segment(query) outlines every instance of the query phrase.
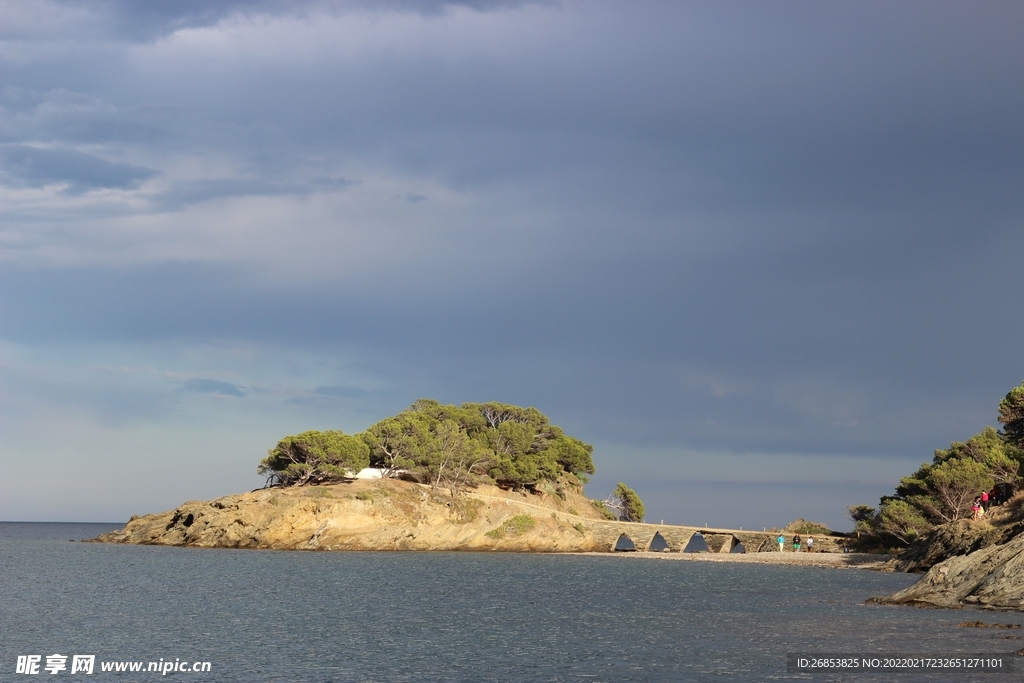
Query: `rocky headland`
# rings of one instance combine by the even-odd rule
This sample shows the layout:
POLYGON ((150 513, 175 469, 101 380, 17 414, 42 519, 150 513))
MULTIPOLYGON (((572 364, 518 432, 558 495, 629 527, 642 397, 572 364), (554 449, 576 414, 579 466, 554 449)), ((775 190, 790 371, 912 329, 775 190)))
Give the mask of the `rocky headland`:
POLYGON ((870 602, 885 604, 902 604, 929 607, 958 608, 971 605, 989 609, 1024 610, 1024 532, 1024 498, 1019 496, 1000 508, 994 508, 990 520, 958 520, 936 528, 897 558, 888 563, 888 570, 916 572, 926 571, 925 575, 911 587, 887 597, 875 598, 870 602))
MULTIPOLYGON (((99 542, 196 547, 295 550, 482 550, 532 552, 610 552, 624 532, 641 552, 648 549, 657 533, 665 540, 668 553, 680 553, 697 531, 701 532, 711 553, 726 556, 742 542, 747 553, 779 553, 774 533, 610 521, 578 489, 516 491, 483 484, 453 497, 445 490, 395 479, 356 480, 321 486, 274 487, 207 501, 190 501, 173 510, 132 518, 123 529, 98 537, 99 542)), ((818 551, 840 553, 842 539, 818 537, 818 551)))

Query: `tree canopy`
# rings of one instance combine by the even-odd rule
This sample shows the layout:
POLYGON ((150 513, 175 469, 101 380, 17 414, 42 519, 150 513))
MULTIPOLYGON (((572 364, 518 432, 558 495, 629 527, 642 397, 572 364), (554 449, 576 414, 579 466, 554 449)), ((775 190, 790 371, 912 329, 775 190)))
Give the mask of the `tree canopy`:
POLYGON ((998 484, 1016 484, 1024 453, 1024 383, 1009 392, 999 405, 999 417, 1003 432, 989 426, 965 441, 951 443, 949 448, 935 450, 931 463, 923 463, 915 473, 901 479, 894 495, 882 497, 878 509, 862 505, 849 507, 849 511, 858 531, 908 544, 931 529, 935 525, 969 517, 972 504, 977 496, 998 484))
POLYGON ((1003 434, 1005 439, 1016 448, 1024 449, 1024 381, 1020 386, 1013 388, 1001 401, 999 407, 999 421, 1003 426, 1003 434))
POLYGON ((604 505, 611 510, 619 520, 630 522, 642 522, 645 515, 645 508, 638 494, 623 483, 619 482, 612 494, 604 501, 604 505))
POLYGON ((499 403, 464 403, 460 406, 441 404, 435 400, 421 399, 401 413, 372 425, 363 435, 369 447, 372 464, 389 472, 403 471, 417 480, 462 484, 477 481, 490 481, 509 488, 532 485, 544 480, 555 481, 567 473, 583 478, 596 472, 591 458, 592 446, 567 435, 538 410, 499 403))
POLYGON ((268 481, 286 486, 319 483, 343 478, 369 465, 369 448, 362 438, 345 434, 341 431, 308 431, 297 435, 284 437, 259 464, 258 473, 268 476, 268 481))
POLYGON ((544 481, 555 482, 567 475, 573 475, 582 482, 596 471, 591 458, 593 447, 566 434, 538 410, 499 403, 464 403, 460 406, 446 405, 430 399, 420 399, 402 413, 377 422, 362 433, 350 436, 337 432, 308 432, 283 439, 261 464, 258 471, 283 485, 313 483, 341 477, 368 465, 379 468, 388 476, 400 476, 458 492, 463 486, 479 483, 494 483, 508 488, 532 486, 544 481))

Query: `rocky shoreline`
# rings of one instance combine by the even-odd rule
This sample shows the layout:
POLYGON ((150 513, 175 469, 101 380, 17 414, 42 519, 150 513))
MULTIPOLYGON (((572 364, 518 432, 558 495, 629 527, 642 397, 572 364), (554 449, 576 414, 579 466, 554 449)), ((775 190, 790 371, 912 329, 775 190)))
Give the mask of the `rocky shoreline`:
POLYGON ((958 520, 939 527, 884 567, 889 570, 913 572, 925 571, 924 576, 913 586, 889 596, 875 598, 869 601, 878 604, 892 604, 947 608, 976 607, 1001 610, 1024 610, 1024 529, 1022 501, 1018 499, 995 511, 991 520, 958 520))
POLYGON ((952 557, 936 564, 913 586, 887 597, 874 598, 871 602, 878 604, 897 604, 927 607, 956 608, 967 606, 1005 610, 1024 610, 1024 535, 1019 535, 1008 542, 976 550, 966 555, 952 557))
POLYGON ((194 547, 293 550, 449 550, 600 554, 605 556, 870 569, 889 571, 928 571, 916 584, 891 596, 872 599, 874 603, 954 608, 970 605, 995 609, 1024 610, 1024 538, 1015 519, 999 524, 960 521, 938 529, 899 557, 840 552, 845 539, 818 537, 814 553, 779 552, 774 533, 607 521, 579 491, 517 492, 486 486, 454 497, 441 490, 397 480, 348 481, 329 486, 264 489, 208 501, 191 501, 171 511, 132 518, 124 528, 98 537, 96 542, 194 547), (691 538, 700 531, 710 552, 681 553, 691 538), (611 553, 621 535, 626 534, 640 553, 611 553), (647 551, 658 534, 667 546, 664 552, 647 551), (733 552, 741 543, 745 552, 733 552))

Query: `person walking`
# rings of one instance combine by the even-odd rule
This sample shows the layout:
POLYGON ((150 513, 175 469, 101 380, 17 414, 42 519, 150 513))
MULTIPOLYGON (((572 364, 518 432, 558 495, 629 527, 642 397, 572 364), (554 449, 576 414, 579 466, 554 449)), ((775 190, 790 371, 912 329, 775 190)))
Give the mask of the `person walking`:
POLYGON ((800 552, 801 544, 801 538, 798 533, 797 535, 794 535, 793 542, 793 546, 794 552, 800 552))
POLYGON ((990 506, 990 497, 988 492, 984 491, 981 495, 981 506, 983 511, 987 512, 990 506))
POLYGON ((813 552, 813 548, 814 540, 812 536, 808 536, 807 541, 807 552, 813 552))
POLYGON ((777 538, 777 540, 779 547, 779 551, 784 553, 784 549, 785 539, 784 535, 780 534, 777 538))

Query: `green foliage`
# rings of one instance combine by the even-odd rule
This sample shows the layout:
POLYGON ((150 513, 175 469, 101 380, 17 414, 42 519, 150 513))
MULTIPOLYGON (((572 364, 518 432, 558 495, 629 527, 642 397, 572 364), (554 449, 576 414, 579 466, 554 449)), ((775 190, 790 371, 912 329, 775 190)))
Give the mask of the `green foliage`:
POLYGON ((916 473, 902 479, 893 498, 906 501, 915 508, 932 524, 940 524, 969 516, 972 501, 984 491, 988 491, 996 483, 1012 482, 1016 479, 1019 464, 1007 455, 1005 445, 993 428, 989 427, 965 442, 953 442, 948 449, 935 450, 932 464, 924 463, 916 473))
POLYGON ((320 483, 342 479, 369 465, 369 449, 362 439, 339 431, 308 431, 297 435, 284 437, 260 464, 257 472, 268 477, 268 482, 287 486, 320 483))
POLYGON ((341 479, 371 464, 384 470, 386 476, 399 476, 450 490, 454 498, 464 486, 487 482, 510 488, 542 486, 565 498, 564 484, 574 488, 595 470, 591 456, 593 447, 567 435, 538 410, 499 403, 444 405, 435 400, 420 399, 403 412, 378 422, 361 434, 350 436, 338 431, 311 431, 282 439, 261 463, 258 472, 267 476, 270 483, 288 486, 321 483, 341 479))
POLYGON ((572 527, 582 536, 586 536, 586 528, 583 524, 578 522, 572 527))
POLYGON ((1016 484, 1024 454, 1024 383, 1010 391, 999 404, 999 420, 1003 427, 1002 434, 990 426, 963 442, 952 442, 948 448, 935 450, 931 463, 925 463, 914 473, 901 479, 893 496, 882 497, 878 511, 868 506, 854 506, 849 509, 857 531, 875 536, 880 543, 895 540, 906 545, 928 531, 935 525, 969 517, 974 499, 997 484, 1016 484))
POLYGON ((990 490, 995 482, 985 463, 966 458, 953 458, 936 465, 930 472, 929 481, 940 506, 932 512, 946 521, 950 521, 969 516, 973 501, 981 492, 990 490))
POLYGON ((533 529, 536 525, 536 520, 531 516, 527 514, 521 514, 513 517, 505 523, 507 530, 517 535, 533 529))
POLYGON ((1014 388, 1000 401, 998 420, 1003 426, 1003 435, 1007 442, 1016 449, 1024 450, 1024 382, 1019 386, 1014 388))
POLYGON ((492 530, 485 533, 486 536, 499 540, 503 538, 507 535, 520 535, 532 529, 536 526, 536 520, 531 516, 527 514, 518 514, 507 520, 500 526, 492 530))
POLYGON ((877 522, 877 529, 881 532, 889 535, 908 545, 914 540, 929 530, 931 526, 919 509, 904 500, 891 499, 884 502, 881 507, 877 522))
POLYGON ((325 488, 321 486, 312 486, 307 490, 306 495, 313 498, 333 498, 333 495, 325 488))
POLYGON ((854 506, 849 506, 848 509, 849 515, 855 524, 873 519, 876 511, 874 507, 863 505, 856 505, 854 506))
POLYGON ((786 532, 804 535, 819 535, 828 536, 836 534, 825 525, 800 518, 791 523, 784 528, 786 532))
POLYGON ((965 442, 953 442, 948 449, 935 450, 932 464, 925 463, 912 475, 902 478, 894 496, 883 499, 883 503, 890 499, 904 500, 919 511, 930 524, 940 524, 968 516, 974 498, 998 483, 1011 483, 1016 481, 1020 464, 1011 454, 1012 450, 992 427, 988 427, 965 442))
POLYGON ((611 511, 603 501, 595 499, 590 501, 596 511, 600 513, 605 519, 613 521, 617 519, 616 515, 611 511))
POLYGON ((969 459, 983 464, 996 483, 1012 483, 1017 479, 1020 463, 1015 456, 1019 456, 1013 446, 1008 444, 993 427, 986 427, 983 431, 963 443, 953 442, 948 450, 935 450, 934 461, 937 464, 956 459, 969 459))
POLYGON ((373 497, 371 493, 367 491, 360 491, 355 494, 355 499, 364 501, 373 502, 373 497))
POLYGON ((630 488, 620 481, 612 495, 613 499, 618 501, 618 516, 621 521, 634 522, 642 522, 645 514, 644 506, 640 498, 635 491, 630 488))
POLYGON ((592 447, 566 435, 535 408, 524 408, 498 403, 443 405, 433 400, 421 399, 400 414, 376 423, 363 434, 373 465, 392 473, 402 472, 420 482, 446 486, 454 491, 467 484, 490 481, 506 487, 534 486, 543 481, 555 481, 569 473, 587 474, 595 471, 591 457, 592 447))

